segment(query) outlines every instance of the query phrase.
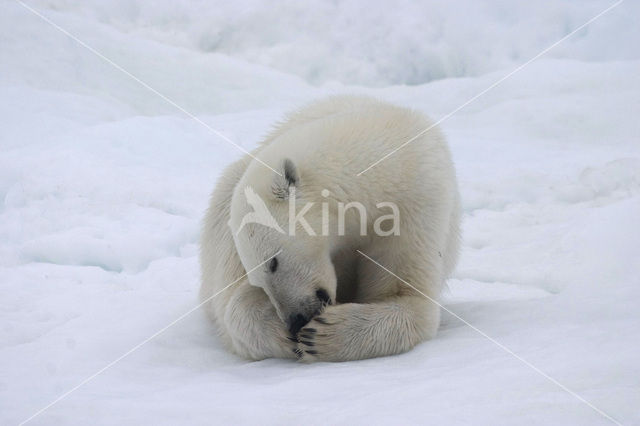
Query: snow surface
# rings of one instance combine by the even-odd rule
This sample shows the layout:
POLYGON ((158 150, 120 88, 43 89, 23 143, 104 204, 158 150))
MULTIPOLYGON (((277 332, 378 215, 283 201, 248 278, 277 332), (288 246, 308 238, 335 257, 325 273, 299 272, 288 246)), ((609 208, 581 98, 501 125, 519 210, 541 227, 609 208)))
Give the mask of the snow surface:
MULTIPOLYGON (((2 1, 0 13, 0 424, 20 423, 197 305, 199 224, 211 190, 223 166, 242 155, 236 148, 14 1, 2 1)), ((640 3, 628 0, 444 122, 459 174, 464 208, 464 245, 460 263, 445 295, 446 307, 621 423, 640 424, 640 51, 640 3)), ((176 2, 31 0, 27 4, 240 145, 250 150, 284 111, 327 94, 365 93, 419 109, 438 119, 613 3, 608 1, 544 2, 481 1, 372 3, 362 0, 346 2, 176 2)), ((609 424, 609 420, 446 312, 439 336, 400 356, 349 363, 304 365, 282 359, 248 363, 225 352, 201 311, 195 311, 31 420, 32 424, 208 424, 223 423, 308 424, 609 424)))

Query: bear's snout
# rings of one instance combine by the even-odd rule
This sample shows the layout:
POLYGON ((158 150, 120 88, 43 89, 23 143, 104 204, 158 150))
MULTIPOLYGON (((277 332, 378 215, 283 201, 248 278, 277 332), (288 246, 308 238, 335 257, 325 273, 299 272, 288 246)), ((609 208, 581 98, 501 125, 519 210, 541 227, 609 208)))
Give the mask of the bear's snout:
POLYGON ((320 301, 324 304, 331 304, 331 300, 329 295, 326 290, 322 289, 320 289, 316 291, 316 295, 320 301))
POLYGON ((321 312, 324 306, 332 304, 331 298, 328 292, 323 289, 318 289, 315 293, 316 298, 305 304, 306 309, 303 309, 302 312, 297 312, 290 314, 287 318, 287 325, 290 332, 293 336, 296 336, 300 329, 306 325, 313 317, 321 312))
POLYGON ((294 336, 296 336, 300 329, 310 321, 310 318, 308 318, 303 315, 298 313, 299 314, 293 314, 289 315, 287 322, 288 328, 290 333, 294 336))

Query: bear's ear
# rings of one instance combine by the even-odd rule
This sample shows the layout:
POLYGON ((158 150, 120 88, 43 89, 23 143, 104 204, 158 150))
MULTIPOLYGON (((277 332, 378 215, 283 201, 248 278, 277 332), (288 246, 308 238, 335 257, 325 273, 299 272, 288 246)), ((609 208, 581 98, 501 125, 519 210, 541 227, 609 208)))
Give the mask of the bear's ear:
POLYGON ((276 198, 283 200, 289 199, 290 188, 291 186, 296 187, 299 183, 299 176, 296 168, 293 162, 289 159, 284 159, 282 162, 280 175, 275 175, 272 185, 272 191, 276 198))

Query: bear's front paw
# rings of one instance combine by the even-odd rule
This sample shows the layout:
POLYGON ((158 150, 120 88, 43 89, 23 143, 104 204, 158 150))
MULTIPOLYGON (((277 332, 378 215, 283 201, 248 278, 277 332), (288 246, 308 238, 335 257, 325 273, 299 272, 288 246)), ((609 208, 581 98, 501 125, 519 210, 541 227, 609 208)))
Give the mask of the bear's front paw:
POLYGON ((279 347, 283 350, 284 353, 278 356, 285 358, 300 358, 300 355, 298 353, 298 346, 299 342, 297 337, 292 336, 287 330, 281 330, 278 336, 279 347))
POLYGON ((353 339, 357 337, 358 328, 355 323, 357 322, 351 314, 353 304, 329 306, 319 315, 311 320, 297 335, 298 343, 295 352, 301 362, 327 361, 340 361, 349 359, 349 353, 352 348, 353 339))

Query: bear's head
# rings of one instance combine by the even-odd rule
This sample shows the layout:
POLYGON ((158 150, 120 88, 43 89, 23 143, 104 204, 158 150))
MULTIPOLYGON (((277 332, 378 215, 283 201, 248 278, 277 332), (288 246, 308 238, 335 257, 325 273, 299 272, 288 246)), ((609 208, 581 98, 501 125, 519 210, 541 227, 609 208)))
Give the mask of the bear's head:
POLYGON ((336 288, 336 276, 330 255, 329 239, 315 232, 309 232, 309 227, 317 229, 320 223, 319 208, 313 209, 302 195, 305 191, 299 171, 290 159, 279 160, 280 172, 276 173, 255 162, 250 165, 235 189, 232 199, 229 224, 240 259, 248 275, 250 284, 263 289, 275 308, 280 319, 286 323, 291 333, 295 335, 311 318, 321 312, 323 306, 335 300, 336 288), (296 221, 296 212, 300 213, 308 205, 303 221, 311 225, 302 226, 302 221, 296 221))

